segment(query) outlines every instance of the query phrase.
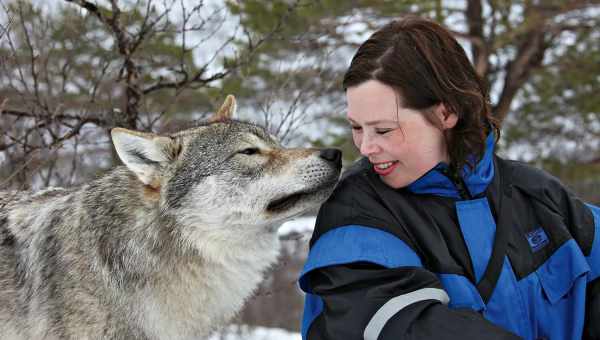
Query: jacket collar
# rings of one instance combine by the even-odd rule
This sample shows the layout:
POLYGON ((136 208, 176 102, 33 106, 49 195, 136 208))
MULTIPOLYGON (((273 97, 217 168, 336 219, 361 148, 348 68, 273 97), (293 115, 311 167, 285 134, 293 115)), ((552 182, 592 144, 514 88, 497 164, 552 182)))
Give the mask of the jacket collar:
MULTIPOLYGON (((493 162, 495 138, 494 134, 490 133, 486 139, 486 148, 483 156, 474 169, 470 169, 466 164, 461 172, 461 177, 471 197, 476 197, 485 191, 488 185, 492 180, 494 176, 494 167, 493 162)), ((414 182, 405 188, 409 191, 418 194, 431 194, 448 197, 462 198, 458 187, 444 172, 448 169, 448 164, 444 163, 440 163, 414 182)))

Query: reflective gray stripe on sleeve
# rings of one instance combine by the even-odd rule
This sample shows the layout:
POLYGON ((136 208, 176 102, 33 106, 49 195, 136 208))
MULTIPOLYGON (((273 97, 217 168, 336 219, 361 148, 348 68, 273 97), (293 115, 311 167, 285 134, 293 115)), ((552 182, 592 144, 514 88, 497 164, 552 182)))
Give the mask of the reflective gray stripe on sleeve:
POLYGON ((397 313, 408 305, 425 300, 437 300, 444 304, 448 304, 450 299, 446 292, 442 289, 432 288, 425 288, 401 295, 391 299, 382 306, 373 316, 366 327, 364 333, 364 340, 377 340, 386 323, 397 313))

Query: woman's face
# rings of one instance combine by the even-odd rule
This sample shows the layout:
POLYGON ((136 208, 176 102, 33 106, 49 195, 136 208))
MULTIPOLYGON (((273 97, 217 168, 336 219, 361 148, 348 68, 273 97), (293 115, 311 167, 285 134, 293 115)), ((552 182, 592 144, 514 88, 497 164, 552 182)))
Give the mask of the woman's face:
MULTIPOLYGON (((392 88, 376 80, 371 80, 354 87, 348 88, 346 92, 348 107, 347 117, 351 125, 354 143, 362 155, 368 157, 374 168, 385 183, 394 188, 401 188, 409 185, 435 166, 440 162, 448 162, 447 149, 442 130, 428 122, 426 118, 418 111, 398 106, 402 99, 392 88)), ((442 123, 442 129, 451 128, 456 124, 456 114, 443 115, 443 105, 438 105, 434 109, 442 123)))

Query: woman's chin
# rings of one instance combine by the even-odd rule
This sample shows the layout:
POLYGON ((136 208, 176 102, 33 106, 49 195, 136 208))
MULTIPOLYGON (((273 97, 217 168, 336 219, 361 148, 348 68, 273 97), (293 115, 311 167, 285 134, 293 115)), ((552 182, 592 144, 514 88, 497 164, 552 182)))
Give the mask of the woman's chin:
POLYGON ((395 189, 398 189, 403 188, 411 184, 413 182, 409 179, 404 177, 397 174, 391 174, 387 176, 380 176, 380 177, 385 184, 395 189))

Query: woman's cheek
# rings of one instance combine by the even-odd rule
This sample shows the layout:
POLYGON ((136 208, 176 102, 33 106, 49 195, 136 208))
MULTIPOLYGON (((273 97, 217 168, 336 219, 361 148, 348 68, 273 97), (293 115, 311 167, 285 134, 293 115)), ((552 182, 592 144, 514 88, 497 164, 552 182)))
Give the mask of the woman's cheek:
POLYGON ((362 134, 359 132, 353 130, 352 132, 352 136, 355 147, 360 150, 361 145, 362 141, 362 134))

